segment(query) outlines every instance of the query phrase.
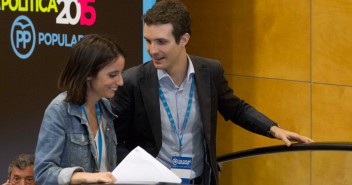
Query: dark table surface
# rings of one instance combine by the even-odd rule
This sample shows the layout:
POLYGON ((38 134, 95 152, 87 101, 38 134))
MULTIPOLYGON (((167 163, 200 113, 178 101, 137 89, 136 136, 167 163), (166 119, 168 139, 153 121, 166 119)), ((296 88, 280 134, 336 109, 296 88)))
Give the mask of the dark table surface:
MULTIPOLYGON (((185 184, 170 183, 153 183, 151 184, 117 184, 120 185, 187 185, 185 184)), ((84 185, 102 185, 100 184, 81 184, 84 185)), ((103 184, 106 185, 114 185, 112 184, 103 184)))
MULTIPOLYGON (((117 184, 120 185, 185 185, 187 184, 183 184, 171 183, 154 183, 150 184, 146 183, 148 184, 117 184)), ((81 184, 84 185, 102 185, 100 184, 81 184)), ((114 185, 112 184, 103 184, 106 185, 114 185)))

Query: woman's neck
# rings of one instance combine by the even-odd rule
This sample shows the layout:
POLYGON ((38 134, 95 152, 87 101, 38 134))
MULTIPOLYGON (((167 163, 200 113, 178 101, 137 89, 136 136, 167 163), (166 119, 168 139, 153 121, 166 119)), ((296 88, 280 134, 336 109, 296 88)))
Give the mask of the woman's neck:
POLYGON ((99 98, 94 96, 93 93, 92 94, 89 90, 87 93, 86 103, 85 101, 84 105, 85 107, 90 108, 94 108, 95 110, 95 107, 96 103, 101 99, 99 98))

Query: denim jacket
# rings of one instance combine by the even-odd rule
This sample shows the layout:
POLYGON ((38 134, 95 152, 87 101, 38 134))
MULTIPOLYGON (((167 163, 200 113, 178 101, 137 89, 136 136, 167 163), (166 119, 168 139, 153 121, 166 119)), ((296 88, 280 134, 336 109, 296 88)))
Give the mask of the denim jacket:
MULTIPOLYGON (((78 171, 91 172, 98 172, 96 149, 93 144, 95 138, 91 138, 87 126, 87 119, 82 114, 82 110, 80 105, 66 102, 64 100, 67 94, 63 92, 56 97, 49 105, 46 110, 44 116, 40 130, 35 153, 35 162, 34 166, 35 178, 38 185, 44 185, 69 184, 71 178, 73 173, 78 171)), ((105 142, 106 142, 107 160, 107 167, 110 172, 116 167, 116 147, 117 143, 113 125, 113 119, 118 117, 112 113, 110 104, 108 100, 103 98, 99 102, 101 109, 101 118, 104 119, 103 123, 105 142)))

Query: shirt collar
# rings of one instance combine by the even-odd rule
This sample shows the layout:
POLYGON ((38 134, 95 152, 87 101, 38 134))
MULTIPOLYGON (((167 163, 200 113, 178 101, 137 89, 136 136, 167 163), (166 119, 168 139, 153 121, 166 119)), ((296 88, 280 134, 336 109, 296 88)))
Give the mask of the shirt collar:
MULTIPOLYGON (((190 57, 187 54, 188 63, 187 78, 187 80, 191 80, 192 74, 194 74, 195 73, 193 64, 190 57)), ((158 80, 160 81, 162 79, 166 77, 170 78, 171 79, 170 75, 164 70, 160 69, 157 69, 158 80)))

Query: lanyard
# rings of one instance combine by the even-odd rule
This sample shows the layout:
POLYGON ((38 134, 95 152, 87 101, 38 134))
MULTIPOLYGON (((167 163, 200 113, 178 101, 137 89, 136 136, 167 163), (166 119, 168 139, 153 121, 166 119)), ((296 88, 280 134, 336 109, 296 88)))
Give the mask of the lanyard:
MULTIPOLYGON (((95 106, 97 119, 98 125, 98 158, 99 158, 98 162, 99 168, 100 168, 102 157, 102 135, 100 127, 100 120, 101 114, 99 105, 98 102, 95 106)), ((85 108, 83 104, 82 106, 81 106, 84 113, 86 117, 88 122, 89 122, 88 120, 88 116, 85 108)))
POLYGON ((160 99, 162 102, 169 119, 171 125, 174 131, 178 138, 179 142, 179 152, 183 151, 182 150, 182 142, 185 129, 186 128, 190 113, 190 111, 192 103, 192 99, 194 92, 194 79, 192 76, 192 82, 189 94, 189 96, 187 108, 183 123, 182 131, 181 134, 180 134, 178 129, 177 129, 171 112, 165 97, 161 87, 160 84, 161 83, 158 83, 159 91, 159 95, 160 99))

